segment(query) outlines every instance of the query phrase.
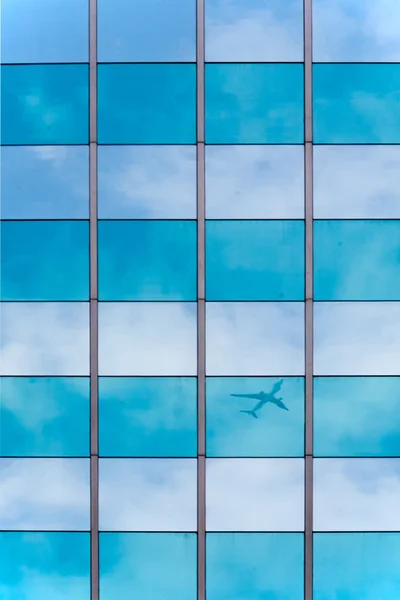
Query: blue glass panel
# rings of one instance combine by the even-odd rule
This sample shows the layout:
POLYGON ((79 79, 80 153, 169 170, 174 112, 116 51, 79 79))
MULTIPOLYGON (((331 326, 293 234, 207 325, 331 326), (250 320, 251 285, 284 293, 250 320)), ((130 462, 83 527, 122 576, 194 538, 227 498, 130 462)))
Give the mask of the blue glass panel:
POLYGON ((205 22, 206 60, 213 62, 256 62, 303 61, 303 0, 235 0, 205 0, 205 22))
POLYGON ((400 64, 357 64, 315 64, 313 68, 314 137, 314 143, 342 144, 367 143, 395 144, 400 142, 400 112, 398 106, 397 91, 400 87, 400 64))
POLYGON ((88 65, 35 65, 19 66, 1 66, 1 101, 2 105, 1 124, 1 143, 13 145, 34 144, 44 145, 59 144, 88 144, 88 65))
POLYGON ((1 226, 1 250, 2 260, 1 283, 1 299, 6 300, 84 300, 89 298, 89 223, 82 221, 2 221, 1 226))
POLYGON ((260 458, 253 459, 209 458, 206 462, 206 527, 208 531, 304 531, 304 460, 297 458, 264 459, 260 458))
POLYGON ((197 245, 195 221, 100 221, 98 225, 99 245, 99 295, 102 300, 196 300, 197 245))
POLYGON ((0 487, 2 491, 1 497, 0 530, 34 530, 38 531, 65 530, 90 530, 90 459, 70 458, 46 458, 42 459, 34 458, 2 458, 0 462, 0 487))
POLYGON ((103 64, 98 66, 98 131, 99 143, 106 144, 193 144, 196 140, 196 66, 177 64, 117 64, 107 65, 103 64))
POLYGON ((102 62, 179 62, 196 60, 196 0, 170 0, 166 2, 162 0, 99 0, 98 7, 98 59, 102 62))
POLYGON ((206 213, 208 219, 262 219, 275 218, 300 219, 304 217, 304 150, 302 146, 244 145, 227 145, 225 146, 206 146, 206 213))
POLYGON ((274 600, 282 599, 289 600, 301 600, 304 596, 304 543, 302 534, 265 534, 253 533, 249 534, 233 533, 211 534, 207 535, 206 551, 207 587, 207 600, 258 600, 262 598, 274 600))
POLYGON ((313 569, 314 591, 314 600, 325 600, 332 598, 343 600, 396 600, 400 587, 400 534, 392 533, 366 533, 354 534, 342 533, 328 534, 322 533, 314 535, 314 564, 313 569))
POLYGON ((236 300, 240 301, 277 300, 304 300, 304 223, 300 221, 208 221, 206 225, 206 296, 208 300, 236 300))
POLYGON ((98 208, 99 218, 176 219, 196 219, 196 146, 99 146, 98 151, 99 184, 98 191, 98 208))
POLYGON ((155 459, 129 459, 101 458, 99 464, 99 491, 100 531, 196 531, 197 515, 197 460, 189 458, 171 459, 167 458, 155 459))
POLYGON ((120 375, 153 376, 195 376, 197 372, 197 312, 195 303, 160 302, 112 303, 99 303, 99 374, 107 376, 120 375))
POLYGON ((244 302, 231 302, 227 303, 207 302, 206 307, 206 366, 208 375, 221 375, 244 376, 248 375, 267 376, 304 375, 304 303, 244 302))
POLYGON ((337 221, 314 221, 314 295, 316 300, 400 300, 400 221, 337 221))
POLYGON ((102 600, 112 600, 125 597, 128 590, 130 596, 144 600, 160 600, 161 598, 177 600, 196 600, 197 595, 196 586, 196 575, 197 571, 196 556, 196 538, 195 534, 165 533, 118 533, 114 534, 102 533, 100 537, 100 596, 102 600))
POLYGON ((89 380, 85 378, 11 378, 0 379, 1 394, 0 415, 0 454, 8 456, 84 456, 89 454, 89 380))
POLYGON ((314 378, 314 454, 320 456, 400 456, 400 378, 380 377, 332 377, 328 378, 314 378))
POLYGON ((206 142, 212 144, 249 144, 302 143, 304 138, 303 111, 303 66, 299 64, 209 64, 206 67, 206 142))
POLYGON ((76 600, 90 600, 90 535, 85 533, 66 533, 0 532, 0 597, 4 600, 42 600, 46 599, 61 600, 68 598, 76 600))
POLYGON ((229 378, 208 378, 206 387, 207 407, 206 418, 207 432, 206 443, 208 456, 223 457, 259 457, 300 456, 304 455, 304 382, 302 378, 229 378))
POLYGON ((400 375, 400 302, 317 302, 314 306, 314 375, 400 375))
POLYGON ((0 313, 0 375, 48 375, 89 375, 89 304, 76 302, 58 303, 2 302, 0 313))
POLYGON ((1 6, 1 62, 6 63, 36 63, 59 62, 87 62, 89 46, 89 8, 87 0, 34 0, 3 0, 1 6))
POLYGON ((146 456, 150 457, 165 456, 197 456, 197 387, 195 378, 103 378, 99 379, 99 434, 100 454, 104 456, 146 456), (118 436, 114 435, 118 431, 118 436))

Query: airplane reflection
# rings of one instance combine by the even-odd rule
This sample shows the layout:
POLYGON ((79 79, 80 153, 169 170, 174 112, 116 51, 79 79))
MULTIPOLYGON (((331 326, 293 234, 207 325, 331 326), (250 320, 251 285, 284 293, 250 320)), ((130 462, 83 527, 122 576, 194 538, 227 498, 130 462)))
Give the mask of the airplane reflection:
POLYGON ((254 408, 250 410, 240 410, 239 412, 251 415, 254 418, 258 418, 256 413, 267 403, 273 403, 278 407, 282 409, 287 411, 289 410, 282 401, 282 398, 274 396, 280 389, 283 382, 283 378, 276 383, 274 385, 269 393, 262 391, 256 394, 230 394, 234 397, 246 398, 250 398, 258 401, 254 408))

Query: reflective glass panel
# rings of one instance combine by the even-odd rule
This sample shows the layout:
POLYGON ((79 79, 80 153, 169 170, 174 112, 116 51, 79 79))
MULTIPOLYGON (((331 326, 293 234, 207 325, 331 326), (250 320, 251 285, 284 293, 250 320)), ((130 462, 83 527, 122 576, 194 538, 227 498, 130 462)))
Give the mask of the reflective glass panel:
POLYGON ((1 7, 1 62, 6 63, 37 63, 60 62, 87 62, 89 47, 89 9, 88 0, 34 0, 2 0, 1 7))
POLYGON ((206 463, 206 510, 207 530, 212 531, 301 531, 304 527, 304 461, 300 459, 210 459, 206 463))
POLYGON ((278 374, 284 376, 304 374, 304 303, 244 302, 215 303, 209 301, 206 306, 206 362, 208 375, 235 375, 240 376, 253 375, 264 376, 269 375, 274 376, 278 374))
POLYGON ((314 296, 316 300, 400 300, 400 220, 376 221, 350 221, 334 220, 332 221, 314 221, 314 296))
POLYGON ((400 146, 375 146, 314 146, 314 217, 332 219, 347 218, 383 219, 400 217, 400 191, 398 183, 398 174, 400 170, 400 146))
POLYGON ((332 534, 326 533, 314 534, 314 561, 313 570, 314 592, 314 600, 325 600, 329 598, 343 598, 343 600, 373 600, 379 598, 383 600, 396 600, 400 586, 400 535, 395 533, 338 533, 332 534))
POLYGON ((398 103, 397 91, 400 87, 400 64, 315 64, 313 68, 314 139, 314 143, 339 144, 370 143, 395 144, 400 142, 400 114, 398 103))
POLYGON ((0 407, 0 454, 4 456, 84 456, 89 454, 89 378, 27 378, 3 377, 0 381, 1 396, 0 407))
POLYGON ((397 0, 378 1, 374 0, 313 0, 313 59, 317 62, 400 62, 400 6, 397 0))
POLYGON ((69 598, 76 600, 90 600, 90 533, 52 532, 0 532, 0 595, 3 600, 38 600, 42 599, 63 600, 69 598))
POLYGON ((314 375, 400 375, 400 302, 363 302, 357 303, 335 302, 328 303, 316 302, 314 306, 314 375))
POLYGON ((206 69, 205 96, 206 108, 206 142, 212 144, 269 144, 284 143, 289 144, 302 143, 304 138, 303 111, 303 65, 296 64, 207 64, 206 69))
POLYGON ((64 65, 14 65, 1 67, 1 102, 2 106, 1 119, 1 143, 13 145, 34 144, 44 145, 61 144, 88 144, 88 65, 64 65))
POLYGON ((206 146, 206 214, 209 219, 233 219, 304 218, 304 151, 302 146, 285 146, 255 145, 241 146, 229 145, 225 146, 206 146))
POLYGON ((90 459, 20 458, 13 459, 2 458, 0 462, 0 530, 88 530, 90 526, 90 459))
POLYGON ((220 600, 224 599, 237 600, 256 600, 263 598, 294 600, 301 600, 304 596, 304 546, 303 535, 288 533, 208 533, 206 543, 207 600, 220 600))
POLYGON ((303 61, 303 7, 302 0, 248 0, 205 0, 205 29, 206 61, 228 62, 303 61))
POLYGON ((275 221, 208 221, 206 225, 206 299, 211 300, 236 300, 240 301, 279 300, 304 300, 304 223, 300 221, 275 221))
POLYGON ((171 599, 178 600, 196 600, 197 595, 196 586, 197 575, 196 546, 197 542, 195 534, 170 533, 101 533, 100 538, 100 596, 102 600, 113 600, 125 597, 128 590, 132 597, 149 600, 171 599))
POLYGON ((98 151, 98 167, 99 173, 98 206, 99 218, 178 219, 196 218, 196 146, 99 146, 98 151))
POLYGON ((159 303, 99 303, 99 375, 119 375, 160 376, 165 375, 186 376, 197 375, 197 322, 196 305, 192 303, 159 303))
POLYGON ((156 378, 103 378, 99 379, 99 432, 100 454, 104 456, 197 456, 197 384, 195 378, 176 378, 172 377, 156 378), (119 435, 114 435, 117 430, 119 435))
POLYGON ((320 377, 314 379, 314 454, 321 456, 400 456, 400 377, 320 377))
POLYGON ((207 455, 213 457, 263 457, 300 456, 304 455, 304 382, 302 378, 208 378, 206 385, 206 415, 207 435, 206 439, 207 455))
POLYGON ((196 140, 196 66, 179 64, 114 64, 110 65, 100 64, 98 68, 98 135, 100 144, 193 144, 196 140))
POLYGON ((1 230, 1 239, 0 246, 2 259, 1 282, 1 300, 85 300, 89 298, 89 223, 84 221, 3 221, 0 226, 1 230))
POLYGON ((89 303, 12 303, 2 302, 0 309, 0 375, 89 375, 89 303))
POLYGON ((100 530, 119 531, 196 531, 197 507, 197 461, 193 459, 110 459, 102 458, 99 467, 99 496, 100 530))
POLYGON ((196 0, 141 0, 98 0, 98 60, 102 62, 179 62, 196 60, 196 0))
POLYGON ((347 458, 341 459, 315 458, 314 463, 314 530, 319 531, 388 531, 400 529, 400 513, 398 509, 398 500, 400 496, 400 459, 390 458, 347 458))
POLYGON ((102 221, 98 222, 99 266, 99 296, 101 300, 197 300, 197 238, 195 221, 163 221, 145 220, 143 221, 102 221))

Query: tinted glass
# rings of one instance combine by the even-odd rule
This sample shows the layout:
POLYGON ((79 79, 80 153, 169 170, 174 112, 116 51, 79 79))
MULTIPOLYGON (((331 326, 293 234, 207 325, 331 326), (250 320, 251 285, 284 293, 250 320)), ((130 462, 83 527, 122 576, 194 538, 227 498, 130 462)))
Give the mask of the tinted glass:
POLYGON ((193 459, 164 459, 101 459, 99 469, 99 489, 100 529, 112 531, 196 531, 197 499, 197 461, 193 459))
POLYGON ((43 145, 60 144, 88 144, 88 65, 38 65, 16 66, 1 66, 1 77, 2 81, 1 94, 2 111, 1 116, 1 144, 35 144, 43 145))
POLYGON ((206 470, 206 508, 207 530, 212 531, 301 531, 304 527, 304 461, 300 459, 207 459, 206 470))
POLYGON ((169 378, 99 378, 99 420, 100 454, 106 456, 197 456, 197 387, 195 378, 169 378), (115 436, 117 430, 119 435, 115 436))
POLYGON ((207 64, 206 69, 205 95, 206 107, 206 141, 211 144, 269 144, 282 143, 291 144, 303 142, 303 65, 261 64, 207 64))
POLYGON ((195 143, 196 105, 196 65, 168 64, 138 65, 120 64, 98 66, 98 133, 99 143, 106 144, 190 144, 195 143))
POLYGON ((0 375, 89 375, 89 303, 12 303, 2 302, 0 316, 0 375))
POLYGON ((206 348, 207 358, 206 362, 208 375, 235 375, 239 376, 252 375, 264 376, 269 375, 274 376, 278 374, 284 376, 304 374, 304 303, 283 303, 241 302, 220 303, 208 302, 206 309, 206 348))
POLYGON ((1 397, 0 412, 0 454, 8 456, 84 456, 89 454, 89 379, 83 378, 4 378, 0 380, 1 397))
POLYGON ((341 144, 368 143, 395 144, 400 142, 400 114, 398 107, 397 91, 400 86, 400 65, 382 64, 378 65, 368 64, 316 64, 313 68, 314 135, 314 143, 341 144))
POLYGON ((304 382, 302 378, 226 378, 208 378, 206 387, 207 395, 206 405, 207 433, 206 443, 208 456, 257 457, 302 456, 304 452, 304 382))
POLYGON ((196 146, 100 146, 98 150, 98 173, 99 177, 98 200, 99 218, 129 218, 152 219, 196 218, 196 146))

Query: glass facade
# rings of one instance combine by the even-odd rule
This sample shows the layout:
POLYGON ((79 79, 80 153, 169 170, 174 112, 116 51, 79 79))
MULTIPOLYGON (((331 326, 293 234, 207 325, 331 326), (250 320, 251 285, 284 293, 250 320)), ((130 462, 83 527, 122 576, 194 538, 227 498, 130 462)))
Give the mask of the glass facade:
POLYGON ((0 532, 0 598, 7 600, 118 600, 133 597, 156 600, 399 600, 400 584, 400 3, 388 0, 3 0, 1 11, 0 532))

